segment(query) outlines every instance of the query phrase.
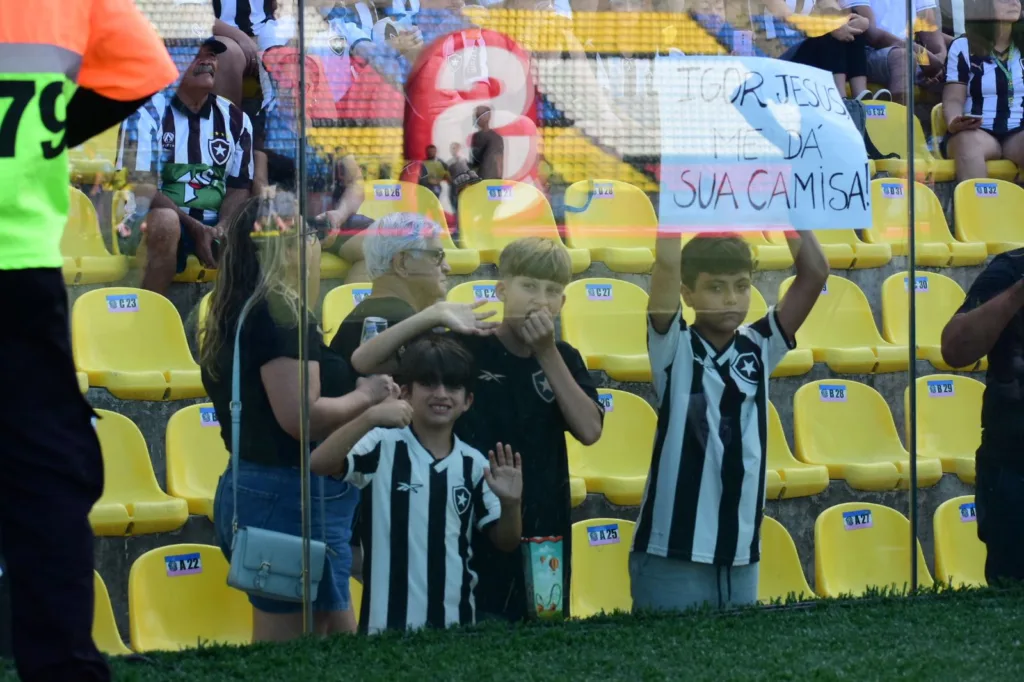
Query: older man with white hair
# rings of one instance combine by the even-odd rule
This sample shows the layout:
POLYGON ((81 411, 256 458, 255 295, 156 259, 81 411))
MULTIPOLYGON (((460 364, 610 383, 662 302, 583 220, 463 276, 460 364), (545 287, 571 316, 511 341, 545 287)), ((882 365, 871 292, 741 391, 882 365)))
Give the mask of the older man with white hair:
POLYGON ((383 318, 391 326, 444 299, 447 290, 446 281, 450 269, 441 240, 441 227, 432 220, 416 213, 392 213, 374 222, 365 232, 362 245, 365 265, 373 286, 371 295, 359 303, 344 320, 324 320, 325 325, 339 329, 331 342, 331 349, 348 360, 360 343, 364 321, 369 317, 383 318))

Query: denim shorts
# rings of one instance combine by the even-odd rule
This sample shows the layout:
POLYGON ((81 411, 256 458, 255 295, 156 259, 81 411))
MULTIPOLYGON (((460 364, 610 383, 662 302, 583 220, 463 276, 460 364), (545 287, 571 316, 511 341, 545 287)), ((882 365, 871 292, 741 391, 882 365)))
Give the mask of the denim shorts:
POLYGON ((757 600, 759 573, 759 562, 741 566, 719 566, 662 557, 642 552, 631 552, 629 559, 629 568, 634 609, 666 611, 681 611, 706 606, 722 609, 755 604, 757 600))
MULTIPOLYGON (((238 474, 238 526, 247 526, 300 536, 302 515, 300 492, 301 478, 299 469, 264 465, 241 461, 238 474)), ((350 581, 352 558, 351 538, 353 517, 359 500, 359 489, 352 485, 329 477, 324 479, 324 506, 326 513, 326 541, 328 548, 323 575, 313 609, 319 612, 346 611, 350 606, 350 581)), ((231 558, 232 524, 232 476, 230 466, 219 480, 214 502, 215 530, 218 544, 229 562, 231 558)), ((301 612, 303 604, 249 595, 249 600, 253 607, 263 612, 279 614, 301 612)), ((320 477, 313 476, 311 487, 312 509, 312 540, 324 538, 320 497, 320 477)))

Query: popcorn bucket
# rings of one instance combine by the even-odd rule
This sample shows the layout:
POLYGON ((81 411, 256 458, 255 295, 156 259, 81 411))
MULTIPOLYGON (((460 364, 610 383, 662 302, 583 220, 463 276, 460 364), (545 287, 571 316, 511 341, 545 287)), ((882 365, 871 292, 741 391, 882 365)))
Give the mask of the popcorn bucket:
POLYGON ((563 536, 544 537, 523 538, 522 543, 528 617, 532 619, 549 620, 561 620, 564 615, 563 592, 563 536))

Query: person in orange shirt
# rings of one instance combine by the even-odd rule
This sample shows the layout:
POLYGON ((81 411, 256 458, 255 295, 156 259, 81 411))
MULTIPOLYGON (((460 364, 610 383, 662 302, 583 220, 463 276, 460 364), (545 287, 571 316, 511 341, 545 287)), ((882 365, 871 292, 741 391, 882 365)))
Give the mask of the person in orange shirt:
POLYGON ((110 672, 91 637, 93 614, 93 537, 87 516, 103 489, 103 464, 98 440, 91 421, 96 416, 79 391, 70 344, 67 295, 62 276, 60 243, 69 208, 69 166, 66 150, 121 122, 156 92, 176 80, 178 73, 159 36, 132 0, 35 0, 31 3, 0 2, 0 193, 0 291, 6 292, 0 299, 0 357, 7 359, 0 374, 0 529, 5 566, 0 588, 10 592, 11 642, 18 675, 27 682, 89 682, 110 680, 110 672))

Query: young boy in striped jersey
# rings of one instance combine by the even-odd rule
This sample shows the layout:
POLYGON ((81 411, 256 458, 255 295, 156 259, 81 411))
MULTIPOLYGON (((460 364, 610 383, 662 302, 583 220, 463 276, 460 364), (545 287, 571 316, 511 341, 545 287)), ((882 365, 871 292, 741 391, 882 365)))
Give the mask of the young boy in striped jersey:
POLYGON ((760 524, 764 505, 769 376, 794 344, 795 335, 821 293, 828 276, 828 265, 813 232, 787 234, 797 274, 784 299, 751 324, 743 324, 749 310, 754 265, 749 244, 737 235, 697 235, 680 250, 679 230, 664 227, 658 236, 648 304, 648 346, 659 413, 651 466, 635 534, 630 563, 632 597, 636 609, 681 610, 709 603, 719 608, 757 602, 760 524), (679 294, 696 315, 692 326, 683 320, 679 294))
POLYGON ((427 336, 409 345, 403 354, 397 377, 401 386, 401 398, 377 404, 330 436, 310 455, 313 473, 340 477, 364 490, 358 524, 363 546, 364 593, 359 620, 359 630, 373 634, 385 630, 475 624, 475 594, 477 575, 470 567, 472 541, 477 533, 486 533, 496 547, 510 553, 520 545, 522 480, 520 455, 499 442, 488 458, 453 435, 454 422, 471 406, 474 374, 473 358, 453 337, 427 336))

